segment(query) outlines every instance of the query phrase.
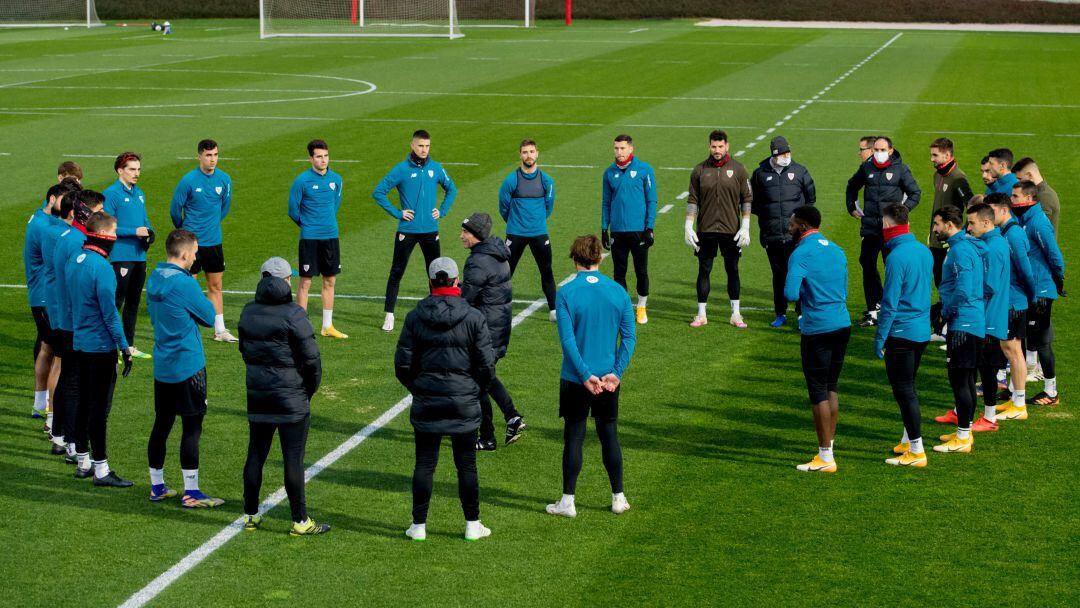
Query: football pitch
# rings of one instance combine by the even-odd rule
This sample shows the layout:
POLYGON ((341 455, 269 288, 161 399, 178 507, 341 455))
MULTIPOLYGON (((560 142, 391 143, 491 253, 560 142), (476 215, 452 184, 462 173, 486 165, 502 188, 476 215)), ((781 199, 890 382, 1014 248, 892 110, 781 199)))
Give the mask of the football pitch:
MULTIPOLYGON (((466 605, 495 606, 830 605, 1076 605, 1080 603, 1075 404, 1078 313, 1069 297, 1054 307, 1061 407, 1028 406, 1032 417, 977 436, 972 454, 930 454, 927 469, 901 471, 883 463, 902 431, 899 413, 872 345, 872 330, 854 328, 841 383, 835 476, 796 472, 817 448, 793 326, 772 330, 770 270, 755 227, 741 263, 746 331, 730 327, 722 264, 715 265, 708 326, 694 330, 696 260, 682 239, 689 168, 706 157, 709 130, 725 128, 738 159, 752 172, 773 135, 782 134, 815 179, 824 233, 847 250, 851 316, 863 311, 857 224, 843 209, 844 185, 856 167, 859 135, 890 134, 924 191, 911 225, 920 240, 928 235, 932 190, 928 143, 940 135, 955 140, 959 164, 979 192, 979 159, 994 147, 1033 157, 1063 201, 1060 241, 1067 266, 1079 260, 1080 211, 1071 209, 1080 187, 1080 37, 1067 35, 949 32, 698 28, 689 21, 546 23, 532 29, 467 29, 465 39, 258 39, 257 22, 185 21, 167 39, 145 27, 0 31, 0 257, 0 417, 0 576, 6 604, 14 606, 116 606, 132 598, 153 606, 466 605), (206 339, 209 403, 201 444, 201 486, 226 504, 201 511, 148 501, 146 442, 153 419, 152 361, 137 361, 131 377, 118 381, 109 427, 110 465, 137 485, 129 490, 94 488, 49 451, 39 421, 31 419, 33 330, 21 263, 25 223, 66 158, 83 164, 86 186, 100 190, 115 180, 113 158, 125 149, 140 152, 149 215, 160 236, 170 228, 168 203, 178 179, 195 165, 195 144, 207 136, 220 142, 221 168, 233 176, 234 203, 224 226, 226 323, 232 330, 257 281, 259 263, 274 254, 296 263, 298 231, 286 215, 288 186, 307 165, 306 142, 317 137, 329 141, 332 168, 344 177, 336 327, 351 335, 346 341, 321 340, 324 384, 314 400, 306 464, 334 455, 307 484, 307 510, 334 530, 320 538, 289 538, 287 507, 272 509, 259 532, 229 535, 242 511, 242 469, 248 443, 243 363, 236 347, 206 339), (497 187, 517 163, 517 143, 526 136, 539 142, 541 167, 556 180, 557 199, 550 225, 557 281, 574 272, 566 253, 574 236, 599 232, 601 172, 612 161, 611 140, 622 131, 634 136, 635 155, 654 165, 660 194, 648 318, 623 385, 620 427, 630 512, 615 517, 596 436, 589 430, 575 520, 550 517, 543 507, 560 496, 562 429, 557 403, 561 350, 542 295, 536 266, 526 254, 513 281, 518 323, 499 373, 529 425, 521 441, 478 456, 482 519, 494 535, 477 543, 465 543, 452 459, 443 449, 425 544, 407 541, 414 439, 391 362, 397 337, 379 330, 396 223, 370 199, 375 183, 408 153, 409 135, 419 127, 432 132, 432 156, 446 165, 460 192, 441 228, 442 251, 463 263, 459 224, 473 210, 497 214, 497 187)), ((952 404, 942 352, 931 344, 919 376, 926 443, 953 429, 932 422, 952 404)), ((402 296, 426 295, 421 255, 416 251, 402 285, 402 296)), ((281 486, 281 459, 276 447, 264 471, 264 497, 281 486)), ((170 441, 165 480, 179 487, 178 428, 170 441)), ((149 353, 152 335, 144 305, 136 343, 149 353)), ((165 257, 161 238, 149 253, 151 266, 165 257)), ((416 302, 400 300, 397 325, 416 302)))

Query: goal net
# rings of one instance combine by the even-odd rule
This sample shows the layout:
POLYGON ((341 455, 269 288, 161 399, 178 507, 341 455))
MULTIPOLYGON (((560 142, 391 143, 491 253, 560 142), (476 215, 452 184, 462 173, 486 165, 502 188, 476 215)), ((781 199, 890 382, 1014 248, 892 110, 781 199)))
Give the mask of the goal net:
POLYGON ((0 0, 0 27, 30 27, 75 26, 91 27, 104 25, 97 16, 94 0, 44 0, 40 1, 18 0, 0 0))
POLYGON ((474 26, 495 27, 529 27, 534 21, 535 0, 260 0, 260 34, 262 38, 281 36, 329 37, 336 36, 405 37, 442 37, 457 38, 463 36, 461 28, 474 26))

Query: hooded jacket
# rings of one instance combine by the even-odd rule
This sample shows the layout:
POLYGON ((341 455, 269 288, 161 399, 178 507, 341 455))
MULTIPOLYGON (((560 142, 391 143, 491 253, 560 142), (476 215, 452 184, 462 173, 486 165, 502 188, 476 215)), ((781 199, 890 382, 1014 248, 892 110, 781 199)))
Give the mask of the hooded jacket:
POLYGON ((875 339, 875 353, 882 353, 887 338, 894 337, 914 342, 929 342, 931 330, 930 317, 933 260, 929 249, 917 241, 911 233, 905 233, 888 240, 885 245, 886 252, 884 286, 875 339))
POLYGON ((212 327, 216 313, 212 303, 203 293, 196 279, 186 270, 172 263, 160 262, 151 274, 147 284, 147 305, 154 331, 153 359, 155 380, 166 383, 176 383, 185 381, 206 366, 202 337, 198 326, 212 327))
POLYGON ((291 288, 285 280, 274 277, 263 277, 257 287, 255 299, 244 306, 238 325, 240 350, 246 366, 248 419, 253 422, 282 424, 300 421, 310 413, 310 399, 318 390, 321 380, 321 358, 311 325, 304 310, 292 300, 291 288))
POLYGON ((1054 300, 1059 296, 1055 281, 1064 278, 1065 263, 1051 223, 1039 203, 1025 208, 1014 208, 1013 213, 1026 234, 1030 243, 1030 262, 1034 283, 1034 295, 1033 300, 1041 298, 1054 300))
POLYGON ((462 298, 455 295, 433 295, 424 299, 407 315, 394 358, 396 377, 413 396, 410 419, 416 431, 427 433, 456 434, 475 432, 480 425, 481 413, 478 397, 481 389, 487 386, 494 374, 495 359, 487 326, 482 313, 472 307, 462 298))
POLYGON ((860 235, 881 237, 882 227, 882 210, 890 204, 902 202, 910 209, 914 209, 920 201, 921 191, 908 166, 903 163, 899 151, 894 150, 885 168, 879 168, 875 165, 872 157, 861 164, 849 181, 846 190, 846 204, 849 215, 858 208, 859 191, 863 190, 863 202, 860 235))
POLYGON ((495 235, 488 238, 472 247, 464 267, 461 286, 462 296, 469 304, 484 314, 491 339, 491 345, 496 359, 502 358, 506 353, 511 333, 512 307, 512 292, 511 273, 508 261, 509 251, 503 240, 495 235))
POLYGON ((986 325, 984 295, 983 257, 981 252, 984 247, 982 242, 960 230, 947 240, 948 252, 943 265, 942 280, 938 289, 942 307, 942 317, 948 324, 949 331, 961 331, 981 338, 985 336, 986 325))
POLYGON ((752 213, 758 216, 760 241, 763 246, 792 242, 792 237, 788 230, 788 220, 796 208, 816 204, 816 190, 814 182, 806 167, 793 161, 786 167, 782 167, 779 172, 772 166, 771 157, 763 160, 752 174, 750 181, 752 193, 752 213))

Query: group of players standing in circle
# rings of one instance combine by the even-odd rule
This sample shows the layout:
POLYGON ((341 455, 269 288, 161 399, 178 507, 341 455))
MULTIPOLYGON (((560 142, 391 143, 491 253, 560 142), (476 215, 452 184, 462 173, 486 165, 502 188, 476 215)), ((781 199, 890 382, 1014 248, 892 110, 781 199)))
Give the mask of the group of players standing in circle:
MULTIPOLYGON (((648 261, 657 215, 657 183, 652 167, 635 156, 632 137, 620 134, 613 142, 614 161, 602 175, 600 237, 578 237, 570 251, 578 275, 556 293, 547 220, 555 206, 555 181, 539 167, 537 142, 526 138, 519 146, 520 165, 501 183, 498 206, 508 236, 494 237, 490 215, 475 212, 462 223, 461 242, 471 252, 463 272, 441 254, 438 225, 450 212, 458 191, 445 168, 430 156, 431 136, 423 130, 412 133, 410 154, 381 180, 372 194, 376 203, 398 221, 385 297, 383 331, 394 331, 399 286, 414 248, 420 246, 432 291, 406 319, 395 357, 396 374, 413 396, 411 415, 417 446, 410 538, 425 539, 427 506, 441 436, 451 436, 469 540, 491 534, 480 522, 475 452, 496 450, 491 400, 505 417, 507 445, 521 438, 525 422, 494 370, 510 343, 512 276, 527 247, 539 267, 542 289, 564 353, 559 415, 564 419, 563 496, 546 511, 572 518, 586 419, 593 415, 611 483, 613 513, 630 509, 622 489, 622 458, 617 432, 619 386, 635 348, 635 324, 647 324, 648 261), (615 281, 598 273, 602 247, 611 251, 615 281), (637 304, 631 306, 626 278, 632 258, 636 279, 637 304)), ((865 311, 859 326, 876 327, 875 343, 901 411, 905 431, 888 464, 925 467, 915 378, 926 345, 943 334, 956 408, 937 420, 957 425, 935 451, 971 452, 973 432, 997 430, 997 420, 1025 420, 1027 366, 1040 364, 1046 387, 1033 402, 1057 405, 1050 313, 1054 299, 1063 294, 1064 262, 1056 241, 1057 200, 1030 158, 1013 165, 1011 151, 993 150, 984 161, 985 198, 973 197, 947 138, 930 144, 935 170, 933 224, 929 250, 910 235, 908 213, 921 201, 919 187, 887 136, 860 139, 861 164, 846 188, 847 211, 860 222, 865 311), (1008 403, 999 407, 999 374, 1009 364, 1008 403), (973 420, 980 374, 985 415, 973 420), (940 301, 931 306, 931 283, 938 286, 940 301), (884 284, 877 270, 879 255, 885 259, 884 284)), ((153 269, 146 290, 154 334, 155 422, 147 445, 153 502, 178 495, 164 483, 165 445, 177 416, 182 420, 181 459, 185 508, 212 507, 224 502, 198 489, 198 445, 207 404, 205 355, 198 326, 213 327, 215 341, 239 343, 247 368, 250 445, 244 473, 246 526, 257 530, 262 469, 276 431, 283 450, 294 535, 321 534, 330 528, 307 518, 303 492, 303 463, 312 398, 321 383, 321 358, 307 314, 312 278, 321 275, 322 337, 346 339, 333 323, 334 294, 341 263, 337 215, 343 199, 343 179, 329 168, 329 145, 317 139, 307 145, 311 166, 295 179, 289 193, 288 216, 299 228, 297 302, 292 301, 290 264, 278 257, 266 261, 254 300, 243 309, 236 338, 225 326, 222 297, 224 263, 221 224, 233 201, 231 178, 217 167, 218 143, 205 139, 197 145, 198 165, 177 184, 169 210, 174 229, 166 240, 167 260, 153 269), (206 274, 206 295, 193 277, 206 274)), ((117 350, 126 377, 135 358, 152 358, 134 346, 138 309, 147 278, 146 253, 156 239, 139 182, 142 159, 128 151, 115 159, 117 181, 100 193, 82 188, 79 166, 64 162, 42 208, 29 220, 24 254, 31 307, 39 331, 35 354, 35 413, 46 411, 53 452, 76 466, 75 476, 101 486, 131 487, 107 464, 106 429, 117 372, 117 350)), ((690 174, 684 240, 698 259, 696 329, 705 326, 713 260, 723 256, 732 327, 746 329, 740 306, 739 258, 750 243, 750 216, 756 214, 772 272, 774 327, 787 325, 788 302, 795 302, 804 371, 820 450, 800 471, 835 472, 833 447, 838 411, 838 384, 852 327, 847 308, 847 260, 842 249, 821 234, 814 181, 782 136, 770 141, 771 153, 750 174, 729 152, 726 132, 709 134, 709 154, 690 174)))

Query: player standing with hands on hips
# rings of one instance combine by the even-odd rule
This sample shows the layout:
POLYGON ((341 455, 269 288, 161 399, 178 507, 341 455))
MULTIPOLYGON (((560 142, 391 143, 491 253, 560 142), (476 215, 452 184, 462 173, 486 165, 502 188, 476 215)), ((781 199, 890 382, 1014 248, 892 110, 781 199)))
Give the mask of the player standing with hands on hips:
POLYGON ((718 252, 722 255, 728 280, 728 293, 732 311, 729 324, 738 328, 747 328, 741 314, 739 297, 741 288, 738 265, 742 249, 750 244, 750 218, 752 203, 752 193, 749 177, 744 166, 730 156, 727 133, 715 129, 709 136, 709 157, 694 167, 690 180, 685 229, 685 242, 694 249, 698 260, 697 293, 698 311, 690 325, 698 328, 707 324, 706 307, 711 286, 710 281, 713 262, 718 252))
POLYGON ((654 230, 657 202, 657 194, 654 171, 650 165, 634 157, 633 141, 630 135, 620 134, 614 140, 615 161, 604 173, 602 184, 601 230, 603 247, 610 250, 614 266, 614 281, 626 289, 627 261, 632 254, 637 284, 638 301, 635 310, 637 323, 647 324, 647 299, 649 292, 648 261, 648 251, 654 243, 654 230))
POLYGON ((418 243, 424 256, 426 269, 440 254, 438 220, 448 214, 457 195, 456 186, 441 164, 430 158, 431 136, 426 130, 417 130, 412 134, 410 155, 390 170, 376 187, 372 195, 377 204, 399 222, 395 236, 392 264, 388 278, 385 296, 383 331, 390 332, 394 330, 394 311, 401 281, 414 248, 418 243), (400 208, 394 206, 387 197, 392 188, 398 191, 400 208), (437 193, 439 186, 446 192, 442 204, 437 206, 437 193))
POLYGON ((342 179, 340 175, 329 169, 329 155, 327 142, 316 138, 307 145, 311 167, 296 178, 290 190, 288 209, 289 217, 301 228, 299 245, 300 283, 297 295, 297 304, 306 311, 312 278, 317 275, 322 275, 322 336, 345 340, 348 336, 334 328, 332 318, 336 278, 341 271, 339 234, 337 216, 342 200, 342 179))

